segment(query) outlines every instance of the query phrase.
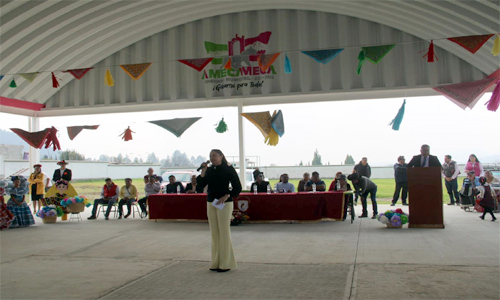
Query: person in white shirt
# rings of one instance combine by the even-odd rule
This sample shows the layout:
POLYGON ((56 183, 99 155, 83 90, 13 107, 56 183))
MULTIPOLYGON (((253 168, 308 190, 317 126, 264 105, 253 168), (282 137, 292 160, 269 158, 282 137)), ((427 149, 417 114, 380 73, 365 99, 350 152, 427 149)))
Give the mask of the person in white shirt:
POLYGON ((293 184, 289 182, 289 175, 285 173, 285 174, 282 175, 282 182, 278 182, 276 185, 276 191, 279 193, 291 193, 295 192, 295 188, 293 184))
POLYGON ((44 185, 45 183, 45 192, 47 192, 52 186, 52 182, 50 177, 44 172, 41 173, 44 175, 45 180, 44 185))

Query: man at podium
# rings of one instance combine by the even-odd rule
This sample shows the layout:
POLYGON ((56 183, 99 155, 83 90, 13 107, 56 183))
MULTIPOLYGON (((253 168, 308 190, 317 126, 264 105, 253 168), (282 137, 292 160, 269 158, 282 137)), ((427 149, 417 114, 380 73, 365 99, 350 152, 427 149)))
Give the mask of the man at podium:
POLYGON ((441 164, 439 160, 436 156, 430 155, 430 146, 425 144, 423 146, 422 144, 420 151, 420 155, 413 156, 413 157, 409 163, 407 164, 407 168, 420 167, 441 167, 441 164))

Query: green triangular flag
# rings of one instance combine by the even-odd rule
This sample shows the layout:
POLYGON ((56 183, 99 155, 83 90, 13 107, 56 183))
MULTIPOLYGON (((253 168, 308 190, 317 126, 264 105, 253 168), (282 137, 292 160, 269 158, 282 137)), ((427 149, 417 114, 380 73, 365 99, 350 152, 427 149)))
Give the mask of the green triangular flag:
POLYGON ((16 85, 15 79, 13 79, 10 84, 9 86, 12 88, 16 88, 17 87, 17 83, 16 85))
POLYGON ((361 48, 365 51, 364 55, 365 54, 366 59, 374 64, 376 64, 382 60, 382 58, 396 46, 395 44, 390 44, 392 45, 386 45, 367 47, 363 47, 361 48))
POLYGON ((358 55, 358 61, 359 61, 357 69, 357 74, 359 75, 361 73, 361 69, 365 61, 365 51, 363 48, 358 55))

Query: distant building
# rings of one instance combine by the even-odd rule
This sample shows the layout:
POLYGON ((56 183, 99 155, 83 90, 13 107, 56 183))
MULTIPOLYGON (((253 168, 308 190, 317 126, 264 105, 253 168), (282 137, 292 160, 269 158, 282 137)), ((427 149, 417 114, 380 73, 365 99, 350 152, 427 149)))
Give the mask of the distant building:
POLYGON ((25 152, 24 150, 24 146, 20 145, 12 145, 0 144, 0 156, 2 156, 4 160, 5 159, 9 159, 22 160, 25 152))

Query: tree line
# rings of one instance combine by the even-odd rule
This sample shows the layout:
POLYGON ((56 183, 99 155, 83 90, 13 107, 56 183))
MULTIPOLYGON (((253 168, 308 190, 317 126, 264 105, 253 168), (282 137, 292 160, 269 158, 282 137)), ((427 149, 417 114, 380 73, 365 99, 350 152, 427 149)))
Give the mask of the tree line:
POLYGON ((121 153, 116 156, 110 156, 105 154, 101 154, 98 159, 86 158, 84 154, 82 154, 75 150, 71 149, 67 150, 61 151, 58 157, 50 155, 44 155, 41 159, 48 160, 74 160, 95 161, 122 164, 160 164, 164 167, 196 167, 207 160, 207 158, 200 155, 196 157, 192 156, 189 158, 186 153, 176 150, 174 151, 172 155, 167 155, 167 157, 162 159, 153 152, 148 153, 146 160, 140 157, 130 157, 121 153))
MULTIPOLYGON (((116 156, 111 156, 103 154, 97 159, 85 158, 85 156, 75 150, 64 150, 59 153, 59 158, 55 156, 44 155, 42 159, 49 160, 54 160, 58 159, 63 160, 75 160, 96 161, 123 164, 161 164, 162 167, 196 167, 207 160, 206 157, 199 155, 196 157, 192 156, 189 158, 186 153, 176 150, 175 150, 171 156, 167 154, 167 157, 162 159, 153 152, 149 153, 148 154, 146 159, 135 157, 132 158, 127 155, 124 155, 120 153, 116 156)), ((306 165, 323 165, 322 158, 317 149, 314 152, 312 162, 306 165)), ((347 154, 343 164, 348 165, 354 165, 355 163, 354 159, 351 155, 347 154)), ((303 166, 304 164, 301 160, 298 166, 303 166)), ((330 165, 329 161, 326 165, 330 165)))

